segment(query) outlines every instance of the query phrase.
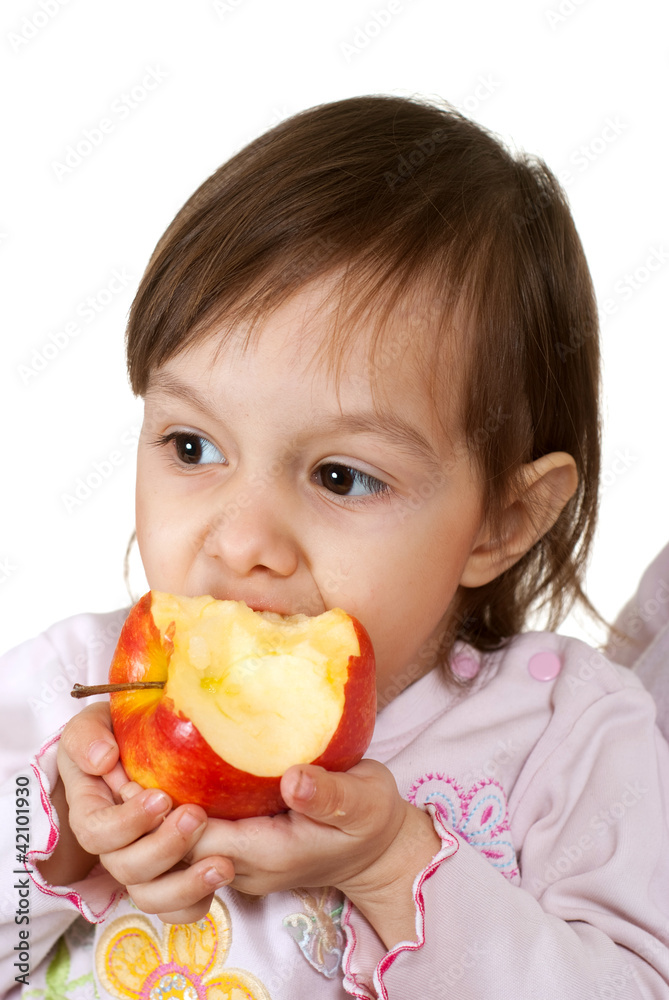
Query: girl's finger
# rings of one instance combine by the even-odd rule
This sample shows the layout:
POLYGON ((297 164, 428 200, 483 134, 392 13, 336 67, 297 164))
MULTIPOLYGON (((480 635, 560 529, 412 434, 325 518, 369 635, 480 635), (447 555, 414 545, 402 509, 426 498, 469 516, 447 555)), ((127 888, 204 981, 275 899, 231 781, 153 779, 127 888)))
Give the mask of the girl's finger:
POLYGON ((118 791, 119 797, 124 801, 126 801, 138 794, 143 790, 142 786, 133 781, 128 781, 127 784, 121 786, 118 791))
POLYGON ((373 760, 363 760, 348 772, 330 772, 316 765, 296 765, 287 770, 281 779, 281 793, 289 808, 321 823, 338 828, 346 832, 359 833, 371 822, 376 826, 385 822, 379 806, 394 802, 398 795, 394 779, 384 766, 373 760))
POLYGON ((95 855, 106 853, 125 847, 154 828, 171 807, 171 800, 163 791, 150 789, 119 805, 115 804, 111 791, 100 777, 87 775, 65 756, 58 764, 65 789, 69 810, 69 825, 80 845, 88 852, 95 855))
POLYGON ((196 865, 181 870, 169 872, 151 881, 127 886, 134 903, 144 912, 159 915, 161 920, 168 923, 188 923, 201 919, 209 910, 214 891, 231 882, 235 875, 234 867, 229 859, 218 857, 206 859, 196 865))
POLYGON ((64 751, 82 770, 90 774, 102 774, 112 770, 118 759, 118 747, 112 733, 110 711, 108 702, 99 702, 87 706, 67 723, 62 734, 60 742, 64 751))
MULTIPOLYGON (((183 859, 194 846, 206 827, 207 817, 203 809, 195 805, 185 805, 175 810, 149 833, 139 839, 133 838, 133 842, 126 849, 108 853, 103 851, 100 856, 103 864, 117 880, 126 886, 149 882, 163 875, 183 859)), ((149 791, 145 791, 117 807, 118 811, 128 808, 133 809, 149 791)))
POLYGON ((117 761, 113 768, 109 772, 102 775, 106 783, 112 791, 117 801, 123 801, 131 797, 138 792, 142 790, 142 786, 129 780, 121 762, 117 761))
POLYGON ((196 922, 203 919, 207 914, 211 908, 212 894, 211 894, 189 908, 156 914, 163 923, 180 924, 187 924, 196 922))

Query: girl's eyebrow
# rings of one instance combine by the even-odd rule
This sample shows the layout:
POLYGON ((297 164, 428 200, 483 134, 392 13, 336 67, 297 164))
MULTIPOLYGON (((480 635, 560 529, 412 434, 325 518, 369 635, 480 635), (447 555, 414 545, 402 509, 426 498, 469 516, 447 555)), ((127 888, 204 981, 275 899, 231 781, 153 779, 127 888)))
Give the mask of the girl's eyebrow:
POLYGON ((338 416, 334 416, 317 426, 317 430, 325 432, 346 431, 350 433, 371 433, 406 451, 413 457, 417 452, 435 474, 442 469, 442 464, 433 446, 419 430, 392 412, 377 413, 373 412, 352 412, 338 416))
MULTIPOLYGON (((414 426, 392 412, 379 413, 362 411, 335 415, 318 424, 314 421, 312 428, 316 432, 327 433, 342 431, 353 433, 371 433, 402 449, 413 457, 417 454, 435 474, 443 470, 443 462, 428 439, 414 426)), ((214 398, 188 385, 175 376, 164 372, 156 372, 151 375, 146 393, 147 397, 159 392, 164 392, 195 406, 210 417, 216 420, 216 403, 214 398)))
POLYGON ((148 384, 145 396, 153 396, 160 392, 168 394, 195 406, 209 416, 214 417, 216 408, 214 397, 205 394, 188 385, 175 376, 161 371, 152 373, 149 377, 148 384))

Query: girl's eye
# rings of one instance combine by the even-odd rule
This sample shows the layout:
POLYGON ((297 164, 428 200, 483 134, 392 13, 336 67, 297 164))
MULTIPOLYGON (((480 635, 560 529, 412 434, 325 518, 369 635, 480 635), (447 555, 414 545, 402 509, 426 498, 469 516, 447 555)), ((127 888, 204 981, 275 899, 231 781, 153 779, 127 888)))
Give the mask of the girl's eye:
POLYGON ((179 460, 182 464, 195 466, 200 465, 225 463, 225 458, 217 448, 207 439, 199 435, 187 432, 172 432, 159 438, 155 443, 159 446, 166 445, 170 442, 174 441, 174 449, 179 460))
POLYGON ((326 463, 319 468, 317 474, 318 481, 328 490, 340 496, 353 497, 368 497, 373 494, 383 494, 389 492, 389 487, 381 481, 361 471, 336 463, 326 463))

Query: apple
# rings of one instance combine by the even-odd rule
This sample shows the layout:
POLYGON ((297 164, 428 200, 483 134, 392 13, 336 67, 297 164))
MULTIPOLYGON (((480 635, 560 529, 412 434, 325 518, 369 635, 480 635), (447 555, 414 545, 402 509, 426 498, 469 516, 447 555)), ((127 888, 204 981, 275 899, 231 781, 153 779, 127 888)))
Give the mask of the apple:
POLYGON ((144 787, 161 787, 176 803, 200 803, 210 816, 229 819, 274 814, 286 810, 279 788, 281 775, 293 764, 312 763, 334 771, 346 771, 362 758, 371 740, 376 716, 375 663, 371 640, 361 623, 338 607, 315 617, 254 611, 241 601, 220 601, 208 596, 190 598, 149 590, 131 610, 120 635, 110 668, 109 683, 154 682, 151 688, 114 691, 110 696, 112 723, 125 773, 144 787))

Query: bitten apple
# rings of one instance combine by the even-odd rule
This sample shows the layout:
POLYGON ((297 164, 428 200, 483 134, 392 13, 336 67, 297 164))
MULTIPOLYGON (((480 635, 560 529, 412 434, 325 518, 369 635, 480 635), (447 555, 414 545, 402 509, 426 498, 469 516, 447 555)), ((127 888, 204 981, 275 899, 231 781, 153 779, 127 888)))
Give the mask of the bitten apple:
POLYGON ((111 665, 109 679, 112 684, 142 681, 164 682, 164 687, 115 692, 110 695, 112 724, 127 775, 145 787, 161 787, 176 803, 200 803, 210 816, 232 819, 278 813, 286 808, 279 791, 280 776, 293 764, 313 763, 335 771, 347 770, 361 759, 371 740, 376 711, 374 652, 368 634, 356 619, 337 608, 315 617, 252 611, 244 602, 216 600, 208 596, 191 598, 150 591, 133 607, 123 627, 111 665))

